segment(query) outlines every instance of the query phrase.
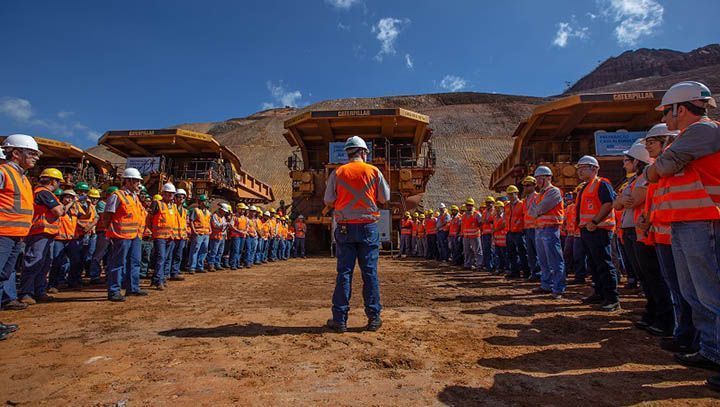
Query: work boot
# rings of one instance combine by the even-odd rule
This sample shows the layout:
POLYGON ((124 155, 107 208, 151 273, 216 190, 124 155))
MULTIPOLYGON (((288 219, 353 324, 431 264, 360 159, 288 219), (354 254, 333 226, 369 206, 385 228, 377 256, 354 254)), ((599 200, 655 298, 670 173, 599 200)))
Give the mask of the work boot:
POLYGON ((19 326, 16 324, 5 324, 0 322, 0 331, 15 332, 19 329, 19 326))
POLYGON ((44 294, 40 296, 35 300, 39 303, 46 303, 51 302, 55 300, 55 297, 51 296, 47 294, 44 294))
POLYGON ((179 275, 175 276, 172 276, 168 279, 171 281, 185 281, 185 278, 179 275))
POLYGON ((673 338, 664 337, 660 339, 660 345, 661 349, 671 352, 676 353, 684 354, 688 354, 697 352, 697 350, 690 346, 682 344, 678 342, 673 338))
POLYGON ((148 296, 149 294, 148 292, 143 290, 138 290, 140 291, 131 292, 127 292, 127 290, 125 296, 148 296))
POLYGON ((326 323, 326 326, 330 329, 337 333, 343 333, 347 331, 347 327, 344 323, 342 324, 335 321, 333 319, 329 319, 326 323))
POLYGON ((518 273, 510 273, 505 276, 505 279, 510 280, 518 279, 520 278, 520 274, 518 273))
POLYGON ((164 291, 165 288, 163 284, 161 283, 151 285, 153 286, 159 291, 164 291))
POLYGON ((531 289, 531 293, 536 294, 545 294, 549 293, 549 291, 541 287, 538 287, 532 290, 531 289))
POLYGON ((23 310, 27 308, 28 304, 21 302, 17 300, 12 300, 3 305, 2 308, 6 310, 23 310))
POLYGON ((720 371, 720 365, 717 364, 701 355, 699 352, 689 354, 675 354, 675 358, 680 364, 691 367, 695 367, 709 370, 713 370, 720 371))
POLYGON ((195 274, 195 271, 191 270, 189 271, 187 271, 186 274, 191 275, 195 274))
POLYGON ((381 328, 382 324, 382 319, 378 316, 376 317, 368 320, 368 323, 366 329, 369 331, 373 331, 373 332, 377 331, 381 328))
POLYGON ((591 296, 585 297, 581 299, 581 302, 585 304, 602 304, 603 302, 603 297, 598 294, 592 294, 591 296))
POLYGON ((673 333, 672 329, 670 329, 663 327, 662 326, 653 324, 646 329, 647 332, 654 336, 663 337, 672 337, 673 333))
POLYGON ((28 305, 33 305, 37 303, 31 296, 27 295, 20 297, 20 302, 21 302, 28 305))
POLYGON ((125 297, 123 296, 118 292, 116 293, 115 293, 108 295, 108 300, 112 302, 123 302, 125 301, 125 297))
POLYGON ((60 292, 58 288, 56 287, 49 287, 51 288, 47 289, 47 293, 52 294, 56 294, 60 292))
MULTIPOLYGON (((207 273, 207 271, 203 269, 198 269, 200 270, 197 270, 193 273, 207 273)), ((191 274, 194 272, 190 272, 191 274)))
POLYGON ((553 299, 558 300, 562 299, 563 297, 562 293, 552 293, 551 296, 553 299))
POLYGON ((604 304, 601 308, 601 310, 607 312, 613 312, 621 310, 620 303, 618 302, 612 302, 614 303, 610 303, 604 304))

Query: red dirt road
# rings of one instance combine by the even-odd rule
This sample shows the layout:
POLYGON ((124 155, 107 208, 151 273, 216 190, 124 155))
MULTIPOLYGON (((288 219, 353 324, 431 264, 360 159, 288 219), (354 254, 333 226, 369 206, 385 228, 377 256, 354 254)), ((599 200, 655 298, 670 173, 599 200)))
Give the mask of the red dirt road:
POLYGON ((626 294, 623 313, 606 315, 576 301, 590 288, 572 288, 564 301, 530 293, 533 283, 509 282, 497 277, 414 261, 380 260, 384 327, 378 333, 364 332, 360 276, 356 273, 350 332, 339 336, 321 327, 330 314, 329 301, 334 283, 334 259, 316 258, 265 265, 257 269, 189 276, 188 281, 172 283, 169 290, 118 304, 108 303, 101 287, 59 294, 56 303, 32 306, 27 312, 2 312, 0 321, 21 323, 21 331, 1 343, 0 401, 15 405, 396 405, 627 405, 646 402, 668 405, 717 405, 719 394, 703 387, 709 372, 677 366, 670 354, 657 348, 657 340, 631 326, 643 299, 626 294))

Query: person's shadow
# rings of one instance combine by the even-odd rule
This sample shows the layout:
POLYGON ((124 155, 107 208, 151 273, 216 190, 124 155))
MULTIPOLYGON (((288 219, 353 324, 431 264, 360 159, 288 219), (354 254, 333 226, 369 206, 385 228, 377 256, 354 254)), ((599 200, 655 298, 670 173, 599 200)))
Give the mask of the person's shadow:
MULTIPOLYGON (((233 324, 224 325, 213 327, 193 327, 173 329, 159 332, 158 335, 169 337, 209 338, 238 337, 277 336, 288 335, 298 335, 309 334, 320 335, 334 332, 323 326, 270 326, 257 323, 250 323, 245 325, 233 324)), ((348 332, 361 332, 365 330, 364 326, 363 327, 348 328, 348 332)))

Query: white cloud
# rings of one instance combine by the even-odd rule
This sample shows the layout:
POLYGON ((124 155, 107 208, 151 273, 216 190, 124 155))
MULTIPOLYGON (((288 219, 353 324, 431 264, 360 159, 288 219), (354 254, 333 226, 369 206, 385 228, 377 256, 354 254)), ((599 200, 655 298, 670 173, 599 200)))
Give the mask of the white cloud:
POLYGON ((464 89, 467 85, 467 81, 461 77, 453 75, 445 75, 440 83, 440 87, 444 89, 449 91, 454 92, 464 89))
MULTIPOLYGON (((89 141, 96 142, 101 134, 80 122, 69 122, 65 120, 59 121, 37 117, 30 101, 25 99, 12 97, 4 97, 0 99, 0 113, 4 114, 23 126, 38 129, 52 133, 51 135, 72 138, 80 136, 89 141)), ((57 117, 61 119, 66 119, 73 115, 75 112, 61 111, 57 113, 57 117)))
POLYGON ((604 16, 611 19, 617 24, 614 31, 615 36, 618 43, 623 46, 631 46, 636 44, 641 37, 652 35, 662 24, 664 11, 664 7, 655 0, 604 0, 601 11, 604 16))
POLYGON ((337 9, 341 9, 346 10, 350 9, 353 5, 360 4, 360 0, 325 0, 326 3, 332 6, 337 9))
POLYGON ((555 38, 553 40, 553 45, 563 48, 567 46, 569 39, 572 38, 584 39, 588 37, 588 27, 578 27, 573 16, 570 22, 561 22, 557 24, 558 28, 555 38))
POLYGON ((341 22, 338 22, 337 27, 339 30, 344 31, 349 31, 351 30, 351 26, 350 25, 346 25, 341 22))
POLYGON ((273 102, 265 102, 261 105, 263 109, 269 109, 288 106, 293 107, 298 107, 299 103, 302 98, 302 93, 298 90, 290 91, 286 90, 283 82, 281 81, 276 84, 271 81, 267 81, 266 85, 273 99, 273 102))
POLYGON ((405 59, 406 67, 409 69, 413 69, 414 67, 414 63, 410 54, 405 54, 405 59))
POLYGON ((376 54, 375 59, 381 62, 385 55, 396 55, 395 43, 401 31, 410 21, 409 19, 404 19, 402 20, 390 17, 385 17, 387 18, 380 19, 377 24, 373 26, 371 31, 376 34, 376 38, 380 41, 381 47, 380 51, 376 54))

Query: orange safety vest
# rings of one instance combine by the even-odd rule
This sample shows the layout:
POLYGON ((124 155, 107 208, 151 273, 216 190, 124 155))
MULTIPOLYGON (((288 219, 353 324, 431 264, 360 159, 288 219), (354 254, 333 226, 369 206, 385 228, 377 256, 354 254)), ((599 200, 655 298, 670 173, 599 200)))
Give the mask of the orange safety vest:
POLYGON ((271 238, 272 228, 272 226, 270 222, 270 218, 266 221, 261 221, 262 238, 267 240, 267 239, 271 238))
MULTIPOLYGON (((536 218, 535 227, 540 228, 555 226, 561 226, 564 221, 564 203, 562 198, 559 203, 549 211, 541 215, 536 218)), ((544 199, 545 195, 548 191, 559 188, 553 186, 546 189, 537 197, 536 202, 539 205, 544 199)))
POLYGON ((271 218, 267 221, 269 237, 276 237, 276 236, 278 232, 278 223, 275 219, 271 218))
POLYGON ((240 216, 234 216, 232 219, 232 228, 228 228, 228 235, 230 238, 247 237, 247 218, 242 215, 240 216), (237 229, 238 231, 234 230, 237 229))
POLYGON ((163 201, 157 201, 157 211, 153 214, 152 221, 152 230, 154 239, 174 239, 178 222, 177 221, 177 210, 173 203, 167 203, 163 201))
POLYGON ((223 217, 218 216, 216 212, 215 214, 212 215, 210 225, 210 239, 215 240, 222 240, 224 236, 225 228, 216 226, 216 217, 222 219, 223 217))
POLYGON ((295 236, 298 238, 305 238, 307 227, 305 223, 301 222, 295 222, 295 236))
POLYGON ((194 214, 195 214, 193 222, 197 235, 210 235, 210 221, 212 214, 208 209, 203 209, 196 206, 194 214))
POLYGON ((525 215, 524 210, 524 202, 521 200, 519 200, 515 203, 510 203, 506 206, 509 207, 509 211, 506 208, 506 213, 509 212, 509 216, 508 222, 509 226, 509 232, 523 232, 524 228, 524 219, 525 215))
POLYGON ((451 221, 452 223, 452 216, 447 213, 441 213, 438 218, 435 219, 439 220, 441 218, 445 219, 447 215, 450 218, 438 229, 441 231, 449 232, 450 226, 451 221))
POLYGON ((94 222, 97 217, 97 212, 94 205, 88 203, 88 210, 89 216, 85 216, 77 219, 77 224, 74 233, 74 238, 77 239, 82 237, 87 234, 91 235, 93 231, 91 230, 85 233, 84 229, 94 222))
POLYGON ((413 221, 412 230, 412 237, 417 237, 418 235, 418 230, 419 220, 415 220, 413 221))
POLYGON ((253 238, 257 237, 258 232, 257 231, 257 219, 255 218, 248 218, 248 237, 253 237, 253 238))
MULTIPOLYGON (((720 220, 720 152, 716 152, 689 162, 679 173, 666 177, 660 177, 659 187, 663 189, 663 194, 659 197, 657 207, 655 211, 655 219, 664 223, 699 221, 709 221, 720 220)), ((720 137, 720 122, 715 121, 716 129, 716 137, 720 137)), ((680 133, 676 140, 680 138, 687 129, 680 133)), ((709 122, 711 119, 703 119, 702 122, 709 122)))
POLYGON ((473 210, 472 212, 466 211, 463 215, 461 222, 461 232, 464 238, 475 238, 479 237, 480 227, 481 221, 477 218, 481 217, 477 211, 473 210))
MULTIPOLYGON (((58 235, 59 231, 59 218, 54 215, 45 205, 39 205, 33 201, 34 210, 33 210, 34 214, 32 220, 32 225, 29 231, 28 235, 46 234, 54 236, 58 235)), ((34 196, 36 196, 42 191, 47 191, 53 193, 46 186, 37 186, 34 190, 34 196)))
POLYGON ((67 213, 60 217, 58 222, 59 230, 58 234, 55 236, 55 240, 64 241, 73 240, 78 221, 78 218, 76 214, 71 214, 67 213))
POLYGON ((449 223, 449 236, 457 237, 461 228, 461 219, 459 215, 454 215, 451 219, 449 223))
MULTIPOLYGON (((95 209, 98 217, 98 221, 96 224, 95 229, 96 233, 105 233, 106 230, 103 222, 102 221, 101 216, 98 212, 97 214, 97 209, 95 209)), ((107 202, 103 201, 101 201, 105 204, 107 202)), ((94 207, 97 208, 97 206, 94 207)))
POLYGON ((426 235, 426 226, 423 219, 423 221, 419 221, 417 225, 417 237, 420 238, 424 238, 426 235))
POLYGON ((188 235, 188 228, 187 217, 188 211, 181 206, 175 205, 176 210, 175 221, 174 239, 182 240, 187 239, 188 235))
POLYGON ((506 246, 506 237, 509 230, 508 224, 503 213, 501 216, 497 211, 494 215, 494 219, 493 226, 494 224, 493 238, 495 246, 504 247, 506 246))
POLYGON ((293 239, 295 236, 295 230, 293 226, 289 226, 286 231, 286 240, 293 240, 293 239))
POLYGON ((19 171, 11 164, 7 162, 0 165, 0 172, 4 177, 5 185, 0 191, 0 236, 15 237, 22 237, 27 236, 33 223, 34 194, 32 186, 26 176, 19 171))
POLYGON ((433 217, 430 217, 425 220, 426 229, 426 233, 429 235, 434 234, 432 235, 437 234, 438 230, 437 229, 437 219, 433 217))
POLYGON ((650 227, 647 240, 659 244, 670 245, 672 240, 671 237, 671 228, 669 223, 662 222, 657 219, 655 215, 657 205, 661 198, 665 190, 659 186, 656 182, 648 185, 647 195, 645 203, 645 212, 650 223, 650 227))
POLYGON ((402 220, 401 221, 401 235, 412 235, 413 225, 413 223, 411 219, 404 219, 402 220))
POLYGON ((529 209, 530 205, 535 203, 539 196, 537 192, 533 191, 533 192, 524 198, 523 203, 523 216, 524 214, 523 225, 524 229, 534 229, 536 226, 536 219, 529 215, 529 209))
POLYGON ((118 190, 112 193, 117 197, 117 203, 116 210, 112 215, 106 234, 107 238, 122 239, 134 239, 140 236, 144 221, 145 214, 141 203, 136 195, 130 192, 123 190, 118 190))
POLYGON ((577 223, 576 217, 577 213, 576 210, 577 208, 576 203, 572 203, 567 206, 566 211, 565 228, 569 236, 580 237, 579 229, 577 223))
POLYGON ((492 235, 493 231, 493 226, 494 218, 492 209, 484 208, 482 212, 482 218, 481 235, 492 235))
MULTIPOLYGON (((647 245, 654 245, 654 242, 649 237, 649 236, 635 226, 637 241, 641 242, 647 245)), ((638 220, 644 209, 644 207, 636 207, 632 213, 633 219, 637 226, 638 220)), ((616 218, 616 228, 618 232, 619 237, 622 238, 619 233, 622 232, 622 216, 616 218)), ((635 188, 639 177, 637 177, 626 187, 630 189, 631 193, 635 188)), ((623 215, 628 209, 623 209, 622 211, 623 215)), ((649 199, 646 195, 646 201, 649 199)))
MULTIPOLYGON (((602 204, 599 198, 599 187, 602 181, 609 182, 606 178, 597 177, 585 186, 581 193, 580 200, 579 221, 578 228, 584 228, 588 223, 592 223, 592 220, 599 211, 602 204)), ((605 218, 596 226, 599 228, 611 231, 613 231, 616 224, 615 211, 611 210, 605 218)))
POLYGON ((376 203, 376 198, 381 174, 379 169, 372 165, 359 161, 353 161, 339 167, 335 170, 336 186, 336 199, 334 205, 334 212, 337 223, 371 223, 380 220, 380 213, 376 203))

